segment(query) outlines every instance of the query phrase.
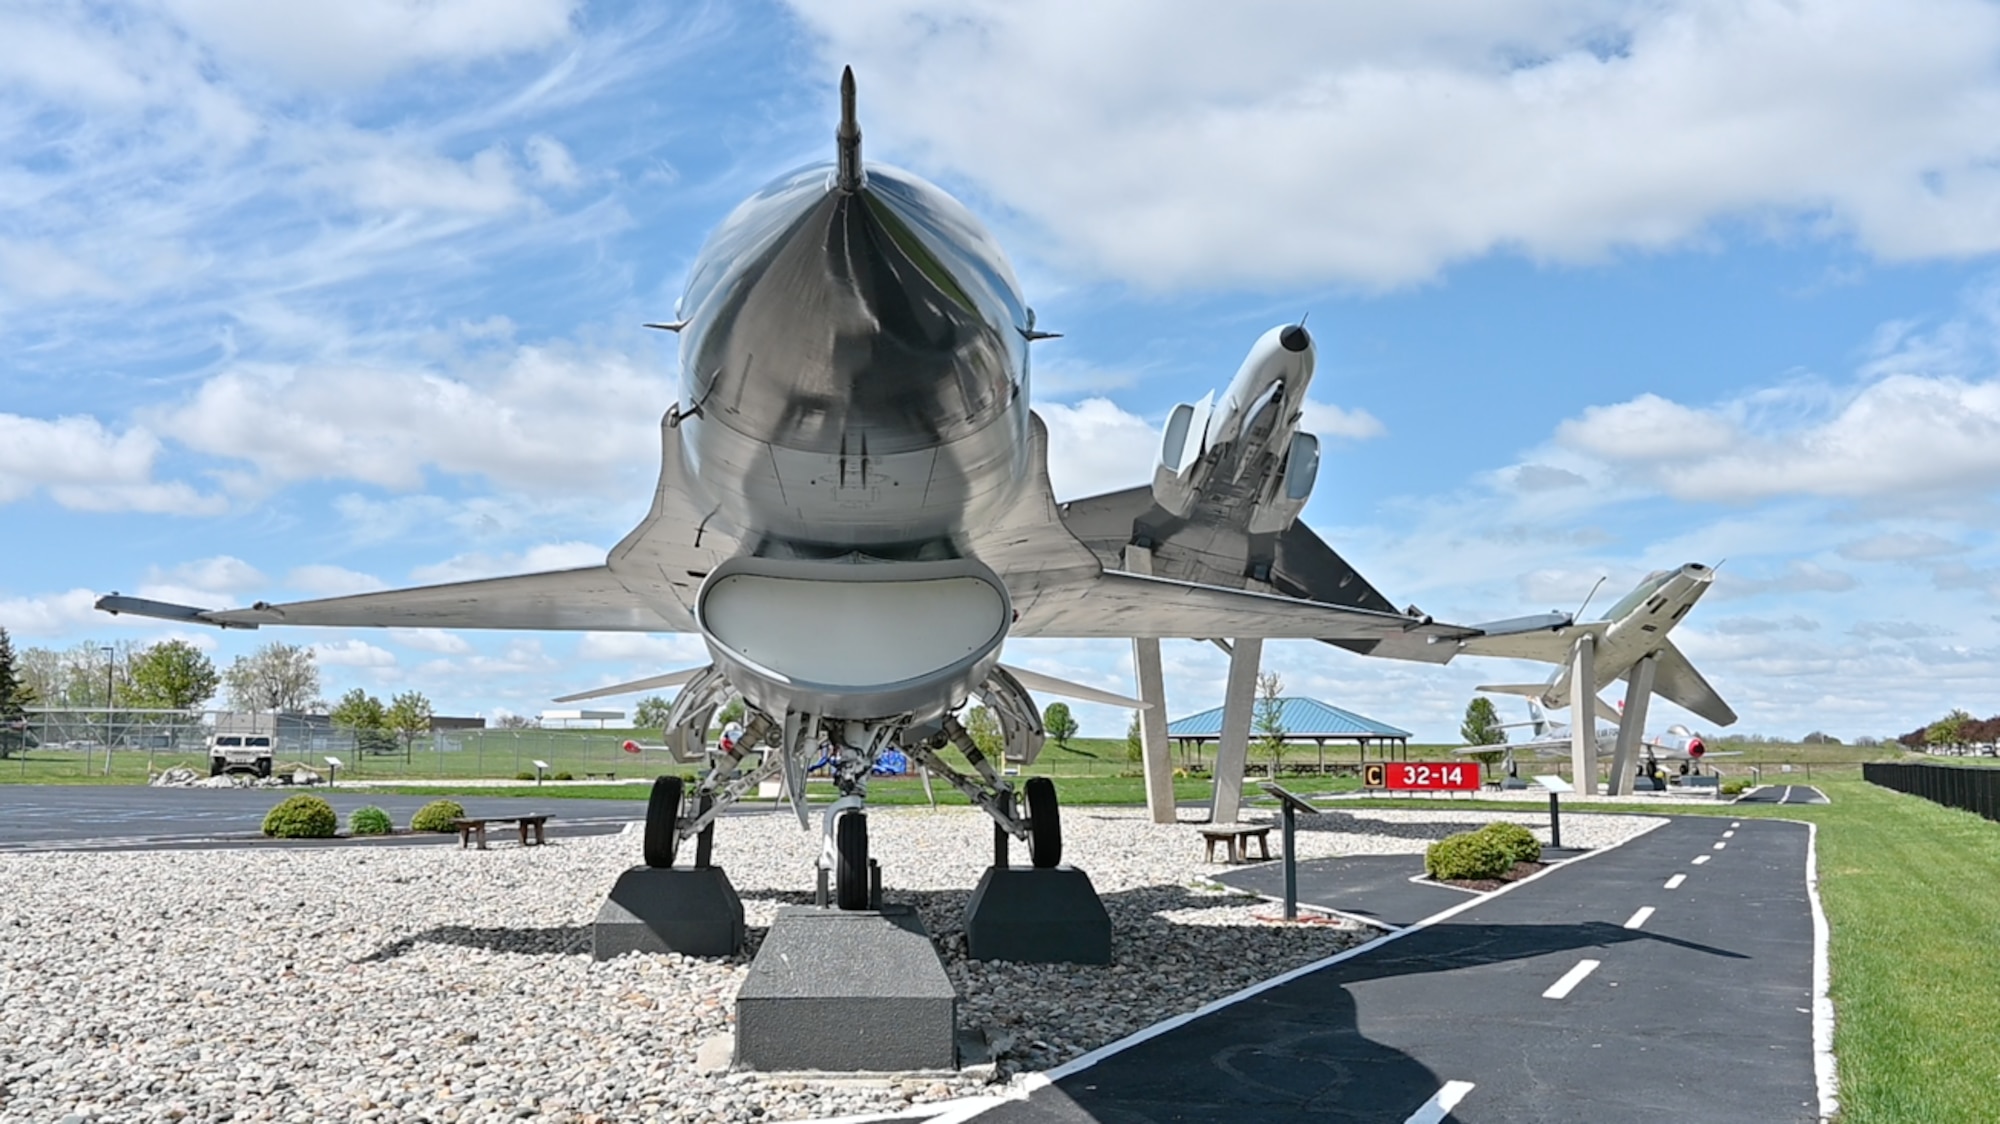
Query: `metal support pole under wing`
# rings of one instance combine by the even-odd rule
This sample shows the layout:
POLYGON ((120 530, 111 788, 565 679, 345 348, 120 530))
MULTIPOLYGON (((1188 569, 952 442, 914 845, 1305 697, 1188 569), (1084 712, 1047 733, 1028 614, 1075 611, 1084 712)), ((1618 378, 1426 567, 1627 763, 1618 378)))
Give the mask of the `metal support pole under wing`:
POLYGON ((1632 772, 1637 746, 1642 737, 1655 679, 1658 656, 1650 653, 1637 663, 1630 674, 1607 790, 1609 795, 1625 795, 1633 790, 1632 772))
POLYGON ((1571 752, 1574 786, 1579 794, 1594 795, 1598 792, 1596 773, 1596 732, 1594 658, 1595 637, 1586 634, 1578 637, 1572 652, 1571 699, 1571 752))
MULTIPOLYGON (((1172 780, 1172 764, 1168 737, 1160 640, 1156 638, 1135 638, 1133 642, 1135 671, 1141 701, 1150 704, 1139 712, 1148 810, 1153 822, 1167 824, 1176 822, 1175 796, 1172 780)), ((1151 576, 1152 571, 1151 552, 1145 548, 1128 545, 1125 549, 1125 567, 1132 572, 1151 576)))

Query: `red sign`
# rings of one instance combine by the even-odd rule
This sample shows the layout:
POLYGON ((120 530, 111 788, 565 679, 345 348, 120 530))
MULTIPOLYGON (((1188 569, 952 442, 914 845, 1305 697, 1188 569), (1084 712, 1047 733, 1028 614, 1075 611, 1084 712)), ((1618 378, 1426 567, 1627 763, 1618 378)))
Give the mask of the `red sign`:
POLYGON ((1480 764, 1463 762, 1438 763, 1422 762, 1390 762, 1385 765, 1385 787, 1390 790, 1417 791, 1431 791, 1478 790, 1483 782, 1480 764))

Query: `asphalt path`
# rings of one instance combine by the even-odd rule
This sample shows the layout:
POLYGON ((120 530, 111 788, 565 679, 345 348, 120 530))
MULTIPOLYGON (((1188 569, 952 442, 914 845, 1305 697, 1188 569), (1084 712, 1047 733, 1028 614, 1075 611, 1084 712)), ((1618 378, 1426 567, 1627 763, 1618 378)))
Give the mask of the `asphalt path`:
POLYGON ((1810 786, 1775 785, 1758 788, 1739 797, 1737 803, 1766 804, 1829 804, 1829 800, 1820 789, 1810 786))
MULTIPOLYGON (((167 787, 0 785, 0 851, 102 848, 153 849, 278 843, 261 837, 261 824, 268 811, 286 797, 304 791, 327 798, 345 823, 351 810, 368 804, 383 808, 399 828, 407 826, 411 814, 436 797, 391 795, 333 786, 221 789, 167 787)), ((549 813, 549 832, 556 836, 610 833, 644 817, 645 801, 522 798, 454 796, 472 817, 549 813)), ((458 842, 455 836, 394 836, 395 841, 458 842)), ((323 841, 298 841, 310 845, 328 845, 323 841)))
POLYGON ((1819 1118, 1813 1040, 1814 927, 1806 883, 1808 828, 1800 824, 1685 816, 1624 845, 1556 866, 1504 892, 1473 900, 1458 913, 1393 934, 1370 949, 1283 982, 1084 1065, 1059 1068, 1051 1084, 976 1117, 991 1124, 1221 1120, 1441 1122, 1815 1121, 1819 1118))
MULTIPOLYGON (((1303 905, 1357 917, 1393 929, 1404 928, 1477 896, 1474 892, 1425 880, 1423 858, 1419 855, 1374 855, 1305 860, 1296 865, 1297 900, 1303 905)), ((1282 858, 1234 868, 1210 876, 1214 881, 1281 901, 1284 893, 1284 872, 1282 858)), ((1544 860, 1552 863, 1575 857, 1586 852, 1543 848, 1544 860)))

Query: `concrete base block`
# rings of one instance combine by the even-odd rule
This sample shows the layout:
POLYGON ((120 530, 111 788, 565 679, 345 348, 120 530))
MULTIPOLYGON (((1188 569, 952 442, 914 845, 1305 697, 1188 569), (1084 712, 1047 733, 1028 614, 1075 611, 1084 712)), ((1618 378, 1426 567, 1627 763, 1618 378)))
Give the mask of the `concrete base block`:
POLYGON ((968 955, 972 959, 1041 963, 1109 964, 1111 960, 1111 923, 1107 912, 1085 872, 1063 865, 1049 870, 1026 867, 989 867, 972 894, 964 916, 968 955))
POLYGON ((728 957, 741 952, 745 941, 744 907, 721 867, 693 868, 655 868, 638 865, 621 874, 595 919, 592 936, 594 959, 605 960, 627 952, 665 953, 672 952, 692 956, 728 957))
POLYGON ((846 911, 808 907, 781 907, 738 993, 735 1065, 752 1070, 868 1072, 957 1069, 956 991, 915 908, 891 904, 878 911, 846 911))

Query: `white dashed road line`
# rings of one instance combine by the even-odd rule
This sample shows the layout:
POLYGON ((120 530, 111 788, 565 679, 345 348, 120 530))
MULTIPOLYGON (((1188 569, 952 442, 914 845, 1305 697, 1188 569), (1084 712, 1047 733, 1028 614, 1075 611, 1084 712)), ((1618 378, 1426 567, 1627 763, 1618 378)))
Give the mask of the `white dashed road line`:
POLYGON ((1549 999, 1564 999, 1584 979, 1601 965, 1601 961, 1589 959, 1581 961, 1553 985, 1543 993, 1543 997, 1549 999))
POLYGON ((1722 838, 1727 839, 1732 838, 1735 833, 1734 830, 1725 830, 1722 834, 1722 838))
POLYGON ((1701 865, 1707 863, 1712 856, 1707 855, 1703 855, 1697 857, 1692 860, 1692 865, 1701 865))
POLYGON ((1741 827, 1740 821, 1733 821, 1730 825, 1732 829, 1741 827))
POLYGON ((1713 849, 1718 851, 1726 848, 1727 843, 1722 841, 1718 841, 1713 844, 1713 849))
POLYGON ((1439 1124, 1474 1087, 1474 1083, 1463 1081, 1449 1081, 1406 1120, 1404 1124, 1439 1124))
POLYGON ((1687 876, 1683 873, 1678 873, 1674 875, 1665 883, 1664 888, 1668 890, 1673 890, 1678 888, 1685 880, 1687 876))
POLYGON ((1647 906, 1639 909, 1624 923, 1623 928, 1630 930, 1640 929, 1655 911, 1655 907, 1647 906))

